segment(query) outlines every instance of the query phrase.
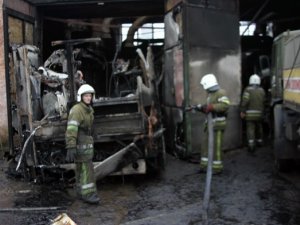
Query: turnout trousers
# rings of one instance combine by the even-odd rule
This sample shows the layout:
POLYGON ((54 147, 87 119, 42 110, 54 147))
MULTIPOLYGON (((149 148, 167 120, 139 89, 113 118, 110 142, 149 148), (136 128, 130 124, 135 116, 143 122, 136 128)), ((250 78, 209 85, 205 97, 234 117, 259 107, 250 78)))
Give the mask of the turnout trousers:
MULTIPOLYGON (((214 146, 213 162, 212 169, 213 167, 213 172, 222 172, 223 168, 222 155, 223 155, 222 150, 223 135, 225 127, 226 127, 226 120, 225 116, 220 118, 216 118, 213 120, 214 146)), ((205 170, 206 170, 208 163, 208 133, 206 128, 205 130, 205 137, 203 143, 201 154, 200 169, 205 170)))
POLYGON ((94 149, 93 151, 92 145, 84 145, 80 146, 77 146, 78 152, 75 163, 76 163, 76 169, 75 174, 76 178, 77 192, 78 193, 80 197, 84 197, 91 193, 96 193, 97 189, 95 179, 93 163, 92 161, 93 155, 94 149), (82 148, 82 146, 87 146, 89 147, 82 148))

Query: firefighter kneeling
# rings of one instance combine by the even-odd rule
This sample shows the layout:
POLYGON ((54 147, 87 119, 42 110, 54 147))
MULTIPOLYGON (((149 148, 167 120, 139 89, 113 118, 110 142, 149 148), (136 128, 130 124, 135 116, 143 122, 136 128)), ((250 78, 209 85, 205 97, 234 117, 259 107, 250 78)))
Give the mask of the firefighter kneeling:
POLYGON ((95 181, 93 164, 92 160, 94 153, 92 132, 92 128, 94 117, 94 111, 91 104, 95 95, 95 90, 91 86, 87 84, 83 84, 78 90, 77 97, 77 104, 72 107, 69 114, 66 135, 66 142, 67 154, 66 159, 69 163, 75 161, 76 167, 75 173, 76 177, 76 188, 78 197, 84 201, 93 204, 97 204, 100 200, 97 194, 97 189, 95 181))
MULTIPOLYGON (((223 135, 226 125, 226 116, 230 103, 230 102, 224 90, 220 88, 220 87, 214 74, 205 74, 201 80, 200 83, 207 92, 208 95, 206 104, 193 106, 187 108, 186 111, 192 110, 193 109, 205 113, 212 113, 213 120, 214 140, 214 153, 212 169, 213 167, 213 173, 216 174, 223 172, 222 151, 222 145, 223 135)), ((204 144, 202 147, 200 165, 200 172, 206 170, 208 163, 208 138, 207 125, 206 123, 205 134, 205 139, 204 144)))

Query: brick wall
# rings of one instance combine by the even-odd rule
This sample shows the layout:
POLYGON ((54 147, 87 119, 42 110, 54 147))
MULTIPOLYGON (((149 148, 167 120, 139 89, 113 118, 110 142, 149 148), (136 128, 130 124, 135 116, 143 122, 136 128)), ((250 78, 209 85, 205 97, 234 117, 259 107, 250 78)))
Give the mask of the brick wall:
POLYGON ((9 138, 8 131, 8 126, 11 126, 8 122, 7 105, 7 95, 6 97, 7 89, 7 84, 5 72, 5 66, 4 37, 3 15, 3 11, 4 7, 11 9, 20 13, 34 17, 34 8, 27 3, 22 0, 0 0, 0 94, 1 98, 0 103, 0 158, 2 158, 5 151, 8 151, 8 142, 9 138))

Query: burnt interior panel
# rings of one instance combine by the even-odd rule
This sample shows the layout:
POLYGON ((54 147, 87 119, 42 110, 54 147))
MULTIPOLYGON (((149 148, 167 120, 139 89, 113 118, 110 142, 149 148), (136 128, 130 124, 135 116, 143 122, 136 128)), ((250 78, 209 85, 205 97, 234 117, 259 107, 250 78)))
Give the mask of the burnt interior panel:
POLYGON ((95 102, 93 106, 94 106, 95 115, 99 116, 99 117, 107 115, 122 114, 130 113, 134 113, 139 112, 138 103, 136 102, 130 102, 126 103, 125 100, 123 100, 118 103, 114 104, 104 104, 100 102, 99 103, 95 102))

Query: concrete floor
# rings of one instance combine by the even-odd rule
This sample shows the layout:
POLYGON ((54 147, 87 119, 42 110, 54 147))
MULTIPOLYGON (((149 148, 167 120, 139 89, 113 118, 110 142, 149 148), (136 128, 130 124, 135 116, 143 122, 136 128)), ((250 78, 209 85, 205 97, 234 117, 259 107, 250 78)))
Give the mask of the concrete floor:
MULTIPOLYGON (((1 224, 12 225, 51 224, 51 220, 63 212, 67 213, 78 225, 95 225, 158 225, 162 224, 175 225, 202 225, 202 204, 205 182, 205 174, 198 174, 198 165, 190 163, 168 156, 168 164, 166 170, 159 175, 141 175, 121 177, 110 177, 98 182, 98 191, 102 202, 96 206, 86 204, 74 198, 73 189, 62 189, 54 183, 47 186, 34 184, 20 180, 10 179, 5 175, 6 163, 2 163, 2 169, 0 173, 0 212, 1 224), (32 207, 51 207, 48 211, 31 211, 32 207), (21 209, 30 210, 25 212, 21 209)), ((291 174, 279 175, 275 173, 273 167, 272 151, 270 147, 259 148, 255 155, 250 154, 244 149, 239 149, 227 152, 224 157, 225 170, 223 174, 213 177, 209 210, 209 224, 223 225, 293 225, 300 224, 300 192, 298 184, 300 179, 300 171, 296 171, 291 174)))

